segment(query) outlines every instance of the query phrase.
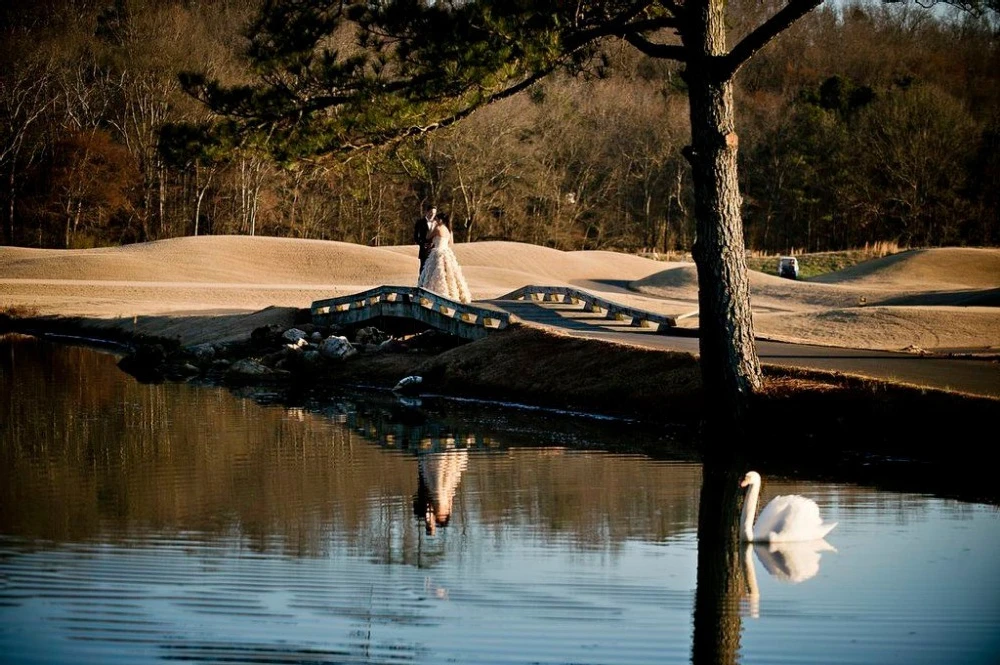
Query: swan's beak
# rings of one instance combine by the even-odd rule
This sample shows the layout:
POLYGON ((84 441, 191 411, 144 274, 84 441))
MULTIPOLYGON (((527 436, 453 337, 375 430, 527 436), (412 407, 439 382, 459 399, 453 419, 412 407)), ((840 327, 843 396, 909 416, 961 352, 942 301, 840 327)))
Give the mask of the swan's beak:
POLYGON ((740 481, 739 486, 742 488, 746 487, 750 484, 749 480, 745 477, 740 481))

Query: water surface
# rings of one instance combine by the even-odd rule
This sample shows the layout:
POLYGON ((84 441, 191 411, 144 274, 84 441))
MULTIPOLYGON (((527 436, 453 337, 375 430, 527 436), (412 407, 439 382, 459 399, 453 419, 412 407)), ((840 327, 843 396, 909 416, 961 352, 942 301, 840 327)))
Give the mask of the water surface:
MULTIPOLYGON (((0 661, 4 663, 145 663, 174 659, 202 663, 682 663, 691 662, 701 467, 674 436, 629 424, 445 402, 402 403, 386 395, 294 396, 181 384, 142 385, 119 370, 110 354, 34 341, 0 342, 0 661)), ((739 637, 733 660, 745 663, 997 663, 1000 656, 1000 514, 995 506, 855 486, 766 477, 762 498, 795 491, 817 499, 826 518, 840 523, 823 545, 771 551, 761 546, 738 553, 744 584, 725 622, 739 637)))

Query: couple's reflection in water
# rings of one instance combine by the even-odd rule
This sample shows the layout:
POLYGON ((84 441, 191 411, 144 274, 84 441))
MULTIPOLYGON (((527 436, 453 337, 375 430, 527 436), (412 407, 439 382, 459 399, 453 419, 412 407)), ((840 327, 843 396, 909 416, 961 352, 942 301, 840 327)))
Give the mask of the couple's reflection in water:
POLYGON ((815 577, 819 571, 821 552, 836 551, 826 540, 782 543, 748 543, 740 537, 739 518, 744 496, 739 484, 748 467, 742 456, 727 454, 707 455, 703 465, 703 479, 699 504, 697 585, 695 597, 692 661, 696 665, 738 663, 743 617, 759 618, 761 597, 756 573, 755 556, 768 574, 785 583, 801 583, 815 577))
MULTIPOLYGON (((416 449, 418 477, 418 487, 413 499, 413 514, 423 522, 425 533, 431 536, 435 535, 439 528, 448 526, 452 519, 454 499, 463 474, 468 467, 468 446, 476 445, 475 436, 458 437, 446 430, 431 434, 423 432, 416 449)), ((427 421, 426 415, 421 411, 422 403, 421 399, 396 395, 398 404, 407 415, 400 419, 411 423, 418 432, 427 421)), ((398 411, 396 415, 400 420, 398 411)))
POLYGON ((462 476, 468 465, 468 450, 463 448, 447 448, 418 452, 418 487, 414 500, 414 515, 424 521, 425 532, 429 535, 435 535, 439 527, 446 527, 451 520, 455 495, 462 476))

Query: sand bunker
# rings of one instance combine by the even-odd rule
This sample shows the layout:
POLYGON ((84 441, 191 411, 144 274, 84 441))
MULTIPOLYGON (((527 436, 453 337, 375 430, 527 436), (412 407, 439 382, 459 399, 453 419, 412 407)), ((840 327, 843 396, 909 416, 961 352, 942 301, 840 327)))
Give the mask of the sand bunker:
MULTIPOLYGON (((156 316, 163 326, 185 338, 183 326, 206 326, 207 317, 225 314, 308 307, 314 300, 355 292, 383 284, 414 285, 419 267, 414 246, 375 248, 337 242, 242 236, 202 236, 91 250, 37 250, 0 246, 0 307, 24 307, 40 314, 112 319, 156 316)), ((771 339, 860 348, 995 351, 1000 348, 1000 249, 943 248, 908 251, 807 281, 794 281, 752 271, 751 288, 757 334, 771 339)), ((525 285, 572 285, 630 305, 670 314, 683 314, 697 308, 697 274, 692 263, 668 263, 605 251, 566 252, 512 241, 457 244, 456 252, 476 299, 495 298, 525 285)))

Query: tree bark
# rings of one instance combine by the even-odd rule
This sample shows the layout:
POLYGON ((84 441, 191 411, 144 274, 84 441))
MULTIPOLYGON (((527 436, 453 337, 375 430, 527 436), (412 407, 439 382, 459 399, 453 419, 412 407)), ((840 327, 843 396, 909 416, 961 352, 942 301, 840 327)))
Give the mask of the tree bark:
MULTIPOLYGON (((685 153, 692 167, 697 235, 693 249, 699 282, 700 363, 705 394, 710 403, 713 425, 738 424, 745 419, 753 393, 761 387, 762 374, 755 346, 745 248, 740 207, 742 201, 738 186, 737 167, 738 138, 735 132, 733 94, 731 76, 718 74, 718 60, 725 52, 725 0, 700 0, 690 4, 685 42, 689 56, 686 75, 689 91, 692 144, 685 153)), ((720 443, 730 440, 722 436, 720 443)))

